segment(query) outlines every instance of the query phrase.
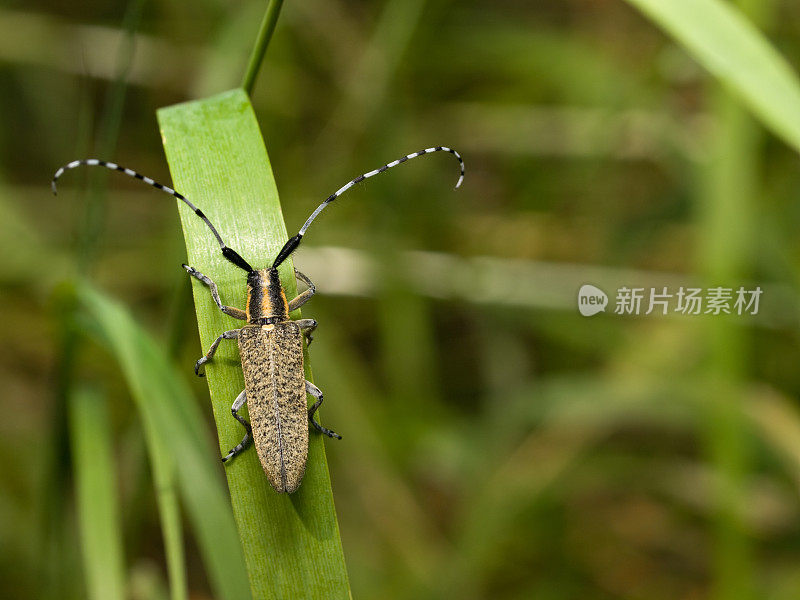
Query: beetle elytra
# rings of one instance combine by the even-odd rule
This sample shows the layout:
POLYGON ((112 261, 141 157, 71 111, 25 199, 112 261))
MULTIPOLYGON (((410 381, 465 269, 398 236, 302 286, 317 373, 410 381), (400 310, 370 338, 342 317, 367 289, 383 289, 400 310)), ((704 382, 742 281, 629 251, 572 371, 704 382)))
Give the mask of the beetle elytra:
POLYGON ((280 283, 277 269, 299 246, 308 228, 324 208, 355 184, 416 157, 440 151, 449 152, 459 160, 460 174, 456 188, 461 185, 464 175, 464 163, 459 153, 450 148, 437 146, 407 155, 353 179, 325 199, 312 213, 297 233, 287 241, 268 268, 255 269, 237 252, 226 245, 214 225, 204 213, 180 193, 132 170, 111 162, 95 159, 76 160, 58 169, 52 179, 52 190, 56 193, 56 182, 65 171, 82 165, 107 167, 142 181, 173 196, 187 205, 208 227, 216 239, 225 258, 247 273, 247 296, 244 310, 222 304, 216 284, 208 276, 187 265, 182 265, 188 274, 207 286, 214 302, 223 313, 247 323, 240 328, 222 332, 195 365, 195 373, 202 376, 201 367, 212 359, 220 342, 237 338, 246 388, 237 396, 231 408, 232 416, 247 430, 242 440, 221 459, 226 462, 244 450, 253 441, 263 469, 272 487, 279 493, 292 493, 298 488, 305 472, 308 450, 308 423, 327 437, 342 439, 338 434, 322 426, 313 416, 323 401, 323 393, 312 383, 305 380, 303 365, 303 337, 309 345, 318 322, 308 318, 291 320, 288 313, 303 306, 315 293, 315 286, 308 277, 295 269, 295 274, 308 288, 289 302, 280 283), (250 423, 239 412, 246 403, 248 407, 250 423), (309 409, 306 399, 307 393, 316 400, 309 409))

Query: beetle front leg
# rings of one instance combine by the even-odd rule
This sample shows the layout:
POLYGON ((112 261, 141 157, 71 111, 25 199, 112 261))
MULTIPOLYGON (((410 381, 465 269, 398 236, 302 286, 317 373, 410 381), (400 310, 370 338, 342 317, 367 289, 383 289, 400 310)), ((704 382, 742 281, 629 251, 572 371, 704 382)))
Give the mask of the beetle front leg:
POLYGON ((240 331, 240 329, 225 331, 212 343, 207 353, 196 362, 194 369, 196 375, 202 377, 205 375, 198 372, 201 366, 209 361, 215 354, 220 343, 224 339, 237 339, 240 331))
POLYGON ((318 324, 315 319, 307 318, 309 319, 299 319, 294 322, 304 331, 304 335, 307 343, 307 347, 310 347, 311 343, 313 340, 312 332, 317 328, 318 324))
POLYGON ((289 302, 288 307, 289 312, 296 310, 305 304, 315 293, 316 288, 312 281, 305 275, 296 269, 295 272, 296 277, 305 283, 309 288, 297 296, 289 302))
POLYGON ((240 443, 228 452, 228 454, 221 459, 223 464, 244 450, 250 442, 252 431, 250 424, 243 417, 238 414, 238 412, 246 402, 246 392, 243 390, 235 400, 231 408, 232 415, 245 427, 246 431, 244 437, 240 443))
POLYGON ((314 418, 315 413, 323 401, 323 395, 320 389, 310 382, 305 381, 306 391, 317 400, 308 412, 308 417, 311 424, 320 432, 332 438, 343 439, 340 435, 316 422, 314 418))
POLYGON ((217 286, 210 278, 192 267, 182 263, 182 267, 193 277, 197 279, 209 287, 212 297, 214 301, 222 312, 234 318, 241 320, 246 320, 246 314, 243 310, 233 307, 223 305, 220 298, 217 286))

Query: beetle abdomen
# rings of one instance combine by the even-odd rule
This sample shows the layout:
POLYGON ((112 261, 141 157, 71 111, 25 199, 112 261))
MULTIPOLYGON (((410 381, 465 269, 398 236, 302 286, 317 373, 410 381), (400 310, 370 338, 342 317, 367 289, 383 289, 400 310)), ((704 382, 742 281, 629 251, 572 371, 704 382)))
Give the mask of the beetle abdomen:
POLYGON ((300 328, 294 322, 288 321, 269 325, 244 327, 239 334, 239 346, 245 381, 245 387, 254 442, 262 466, 271 484, 277 492, 293 493, 300 484, 305 471, 308 445, 308 424, 305 379, 303 368, 302 339, 300 328))

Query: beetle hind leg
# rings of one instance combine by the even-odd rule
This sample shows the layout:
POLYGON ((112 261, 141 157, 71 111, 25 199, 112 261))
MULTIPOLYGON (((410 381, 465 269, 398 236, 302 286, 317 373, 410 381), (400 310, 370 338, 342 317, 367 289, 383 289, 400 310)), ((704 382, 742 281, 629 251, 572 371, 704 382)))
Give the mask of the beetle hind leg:
POLYGON ((323 395, 321 390, 312 383, 308 381, 305 381, 306 391, 316 399, 316 401, 313 406, 309 409, 308 414, 309 422, 320 432, 332 438, 342 439, 342 436, 333 431, 326 428, 317 422, 314 418, 315 413, 323 401, 323 395))
POLYGON ((241 442, 228 452, 226 456, 222 457, 222 462, 224 463, 240 453, 248 446, 252 437, 252 431, 251 426, 238 412, 246 402, 246 392, 243 390, 235 400, 231 408, 232 415, 237 420, 245 427, 246 432, 241 442))

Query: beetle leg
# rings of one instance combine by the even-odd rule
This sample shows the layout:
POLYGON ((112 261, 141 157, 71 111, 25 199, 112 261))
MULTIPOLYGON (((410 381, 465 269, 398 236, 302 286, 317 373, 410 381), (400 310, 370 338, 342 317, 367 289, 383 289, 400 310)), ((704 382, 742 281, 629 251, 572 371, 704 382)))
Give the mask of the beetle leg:
POLYGON ((304 332, 305 338, 306 336, 307 347, 310 347, 311 343, 314 339, 312 335, 311 335, 318 325, 317 321, 314 319, 308 318, 310 319, 299 319, 294 322, 303 330, 307 330, 304 332))
POLYGON ((252 430, 250 425, 238 412, 246 402, 246 392, 243 390, 235 400, 231 408, 232 415, 245 427, 246 432, 241 442, 228 452, 226 456, 222 457, 222 463, 226 462, 244 450, 249 443, 251 438, 252 430))
POLYGON ((323 395, 321 390, 312 383, 308 381, 305 381, 306 391, 317 400, 308 412, 308 417, 311 424, 320 432, 332 438, 343 439, 340 435, 324 427, 314 420, 314 414, 317 410, 323 401, 323 395))
POLYGON ((241 320, 246 320, 246 315, 245 311, 234 307, 230 307, 222 304, 218 291, 217 285, 208 277, 192 267, 182 263, 182 266, 191 276, 196 278, 209 287, 213 299, 222 312, 234 318, 241 320))
POLYGON ((200 367, 211 359, 215 354, 220 343, 224 339, 234 339, 238 338, 239 332, 242 330, 236 329, 237 330, 224 331, 212 344, 207 353, 196 362, 194 369, 196 375, 203 377, 204 375, 199 372, 200 367))
POLYGON ((289 302, 288 308, 289 312, 296 310, 306 303, 315 293, 316 288, 312 281, 305 275, 296 269, 295 272, 296 277, 305 283, 309 287, 305 291, 301 293, 289 302))

